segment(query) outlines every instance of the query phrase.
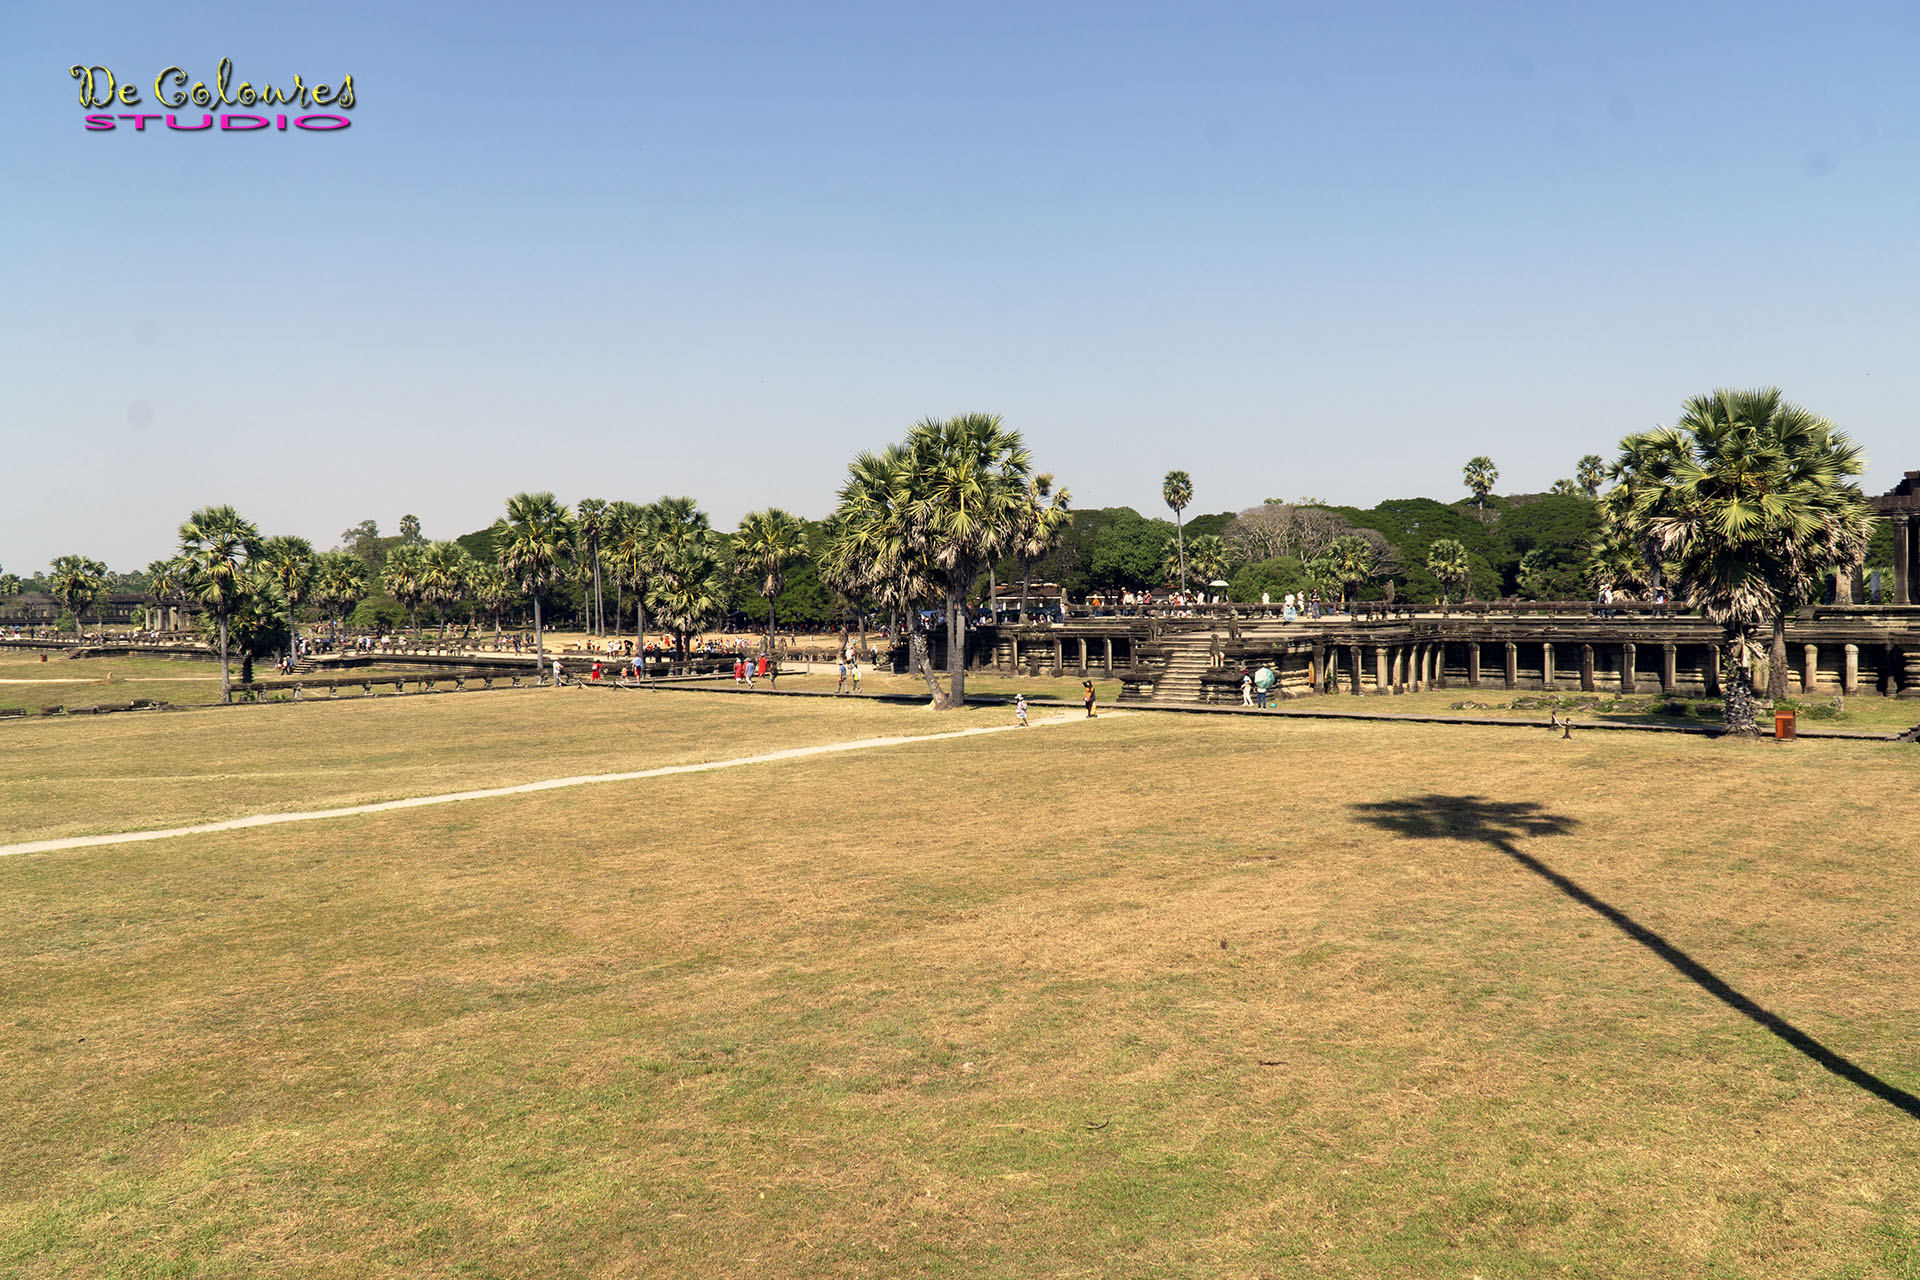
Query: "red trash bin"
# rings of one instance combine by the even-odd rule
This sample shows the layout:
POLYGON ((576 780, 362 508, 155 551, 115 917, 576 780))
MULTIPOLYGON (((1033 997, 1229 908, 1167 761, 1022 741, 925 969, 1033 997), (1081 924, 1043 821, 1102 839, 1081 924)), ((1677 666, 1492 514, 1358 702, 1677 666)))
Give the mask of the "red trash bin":
POLYGON ((1783 741, 1796 739, 1797 733, 1796 713, 1793 709, 1776 710, 1775 719, 1775 729, 1776 739, 1783 741))

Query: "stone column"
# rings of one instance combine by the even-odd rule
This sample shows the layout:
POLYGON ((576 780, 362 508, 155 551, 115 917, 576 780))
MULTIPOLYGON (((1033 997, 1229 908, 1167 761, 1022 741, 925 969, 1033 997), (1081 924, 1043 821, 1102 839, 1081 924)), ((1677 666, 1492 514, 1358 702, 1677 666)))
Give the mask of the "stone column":
POLYGON ((1724 694, 1720 676, 1721 650, 1718 644, 1710 644, 1707 650, 1707 656, 1703 671, 1709 696, 1720 697, 1724 694))
POLYGON ((1912 563, 1911 546, 1912 534, 1910 517, 1905 514, 1894 514, 1890 517, 1894 532, 1893 601, 1897 605, 1909 604, 1912 598, 1911 583, 1912 563))
POLYGON ((1470 688, 1479 688, 1481 683, 1481 643, 1477 640, 1469 642, 1468 651, 1468 683, 1470 688))
POLYGON ((1051 674, 1056 678, 1064 674, 1064 641, 1060 638, 1056 637, 1053 642, 1053 658, 1051 674))
POLYGON ((1662 644, 1662 661, 1660 677, 1662 694, 1671 696, 1677 692, 1677 645, 1671 641, 1662 644))
POLYGON ((1517 664, 1517 643, 1508 640, 1505 644, 1505 663, 1504 686, 1506 690, 1513 690, 1517 688, 1518 669, 1517 664))
POLYGON ((1110 677, 1114 671, 1114 651, 1113 638, 1109 636, 1104 639, 1104 659, 1105 673, 1110 677))
POLYGON ((1446 689, 1446 646, 1444 642, 1437 642, 1433 645, 1431 689, 1442 690, 1446 689))
POLYGON ((1020 667, 1019 640, 1017 633, 1009 633, 1011 670, 1013 674, 1018 675, 1020 667))
POLYGON ((1624 642, 1621 647, 1621 664, 1620 685, 1622 693, 1631 695, 1637 692, 1637 646, 1632 642, 1624 642))
POLYGON ((1580 673, 1580 687, 1582 692, 1593 692, 1595 688, 1595 658, 1593 645, 1589 643, 1582 643, 1581 648, 1580 673))
POLYGON ((1354 643, 1349 646, 1350 668, 1350 693, 1357 697, 1363 693, 1362 681, 1363 683, 1362 648, 1358 643, 1354 643))
POLYGON ((1817 691, 1819 682, 1818 671, 1818 645, 1810 643, 1803 644, 1802 691, 1803 695, 1811 695, 1817 691))
POLYGON ((1858 684, 1858 667, 1859 649, 1857 644, 1849 643, 1844 646, 1844 656, 1842 674, 1842 694, 1851 696, 1856 692, 1858 684))
POLYGON ((1387 646, 1378 643, 1374 644, 1376 693, 1384 694, 1390 692, 1392 687, 1392 679, 1389 669, 1390 661, 1387 646))
POLYGON ((1088 661, 1089 651, 1088 642, 1085 637, 1080 637, 1078 641, 1079 655, 1079 670, 1083 678, 1088 674, 1088 661))
POLYGON ((1920 699, 1920 648, 1907 648, 1902 655, 1903 668, 1900 682, 1901 686, 1897 696, 1903 699, 1920 699))
POLYGON ((1549 641, 1542 644, 1542 688, 1546 691, 1554 691, 1557 687, 1555 659, 1553 643, 1549 641))

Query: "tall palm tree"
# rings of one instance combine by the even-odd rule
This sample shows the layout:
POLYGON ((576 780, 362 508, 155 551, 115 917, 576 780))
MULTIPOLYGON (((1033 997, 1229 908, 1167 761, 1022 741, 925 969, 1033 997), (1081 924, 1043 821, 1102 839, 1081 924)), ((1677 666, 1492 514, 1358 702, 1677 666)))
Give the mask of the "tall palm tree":
MULTIPOLYGON (((685 580, 696 562, 676 559, 679 553, 691 547, 707 549, 711 530, 709 518, 691 497, 663 496, 650 505, 646 531, 643 578, 648 582, 647 603, 654 606, 656 585, 671 577, 685 580)), ((667 629, 677 636, 681 633, 668 624, 667 629)), ((699 631, 700 627, 692 627, 687 634, 699 631)))
POLYGON ((644 649, 646 583, 650 571, 654 513, 651 507, 623 500, 610 503, 607 513, 607 529, 604 539, 607 557, 613 569, 617 595, 616 610, 616 634, 626 586, 634 586, 636 601, 636 649, 644 649))
POLYGON ((179 527, 180 555, 191 575, 192 589, 215 617, 221 658, 222 704, 231 703, 228 622, 246 597, 249 562, 259 553, 261 541, 258 528, 227 504, 198 509, 179 527))
POLYGON ((604 634, 604 603, 601 574, 601 554, 603 538, 608 528, 608 501, 589 498, 580 500, 575 506, 575 529, 579 544, 579 560, 592 601, 588 629, 595 634, 604 634))
POLYGON ((1576 469, 1576 479, 1580 492, 1588 498, 1597 498, 1601 485, 1606 477, 1606 467, 1601 455, 1590 454, 1580 457, 1576 469))
POLYGON ((948 640, 948 707, 965 706, 965 605, 974 580, 1011 549, 1031 475, 1030 456, 1018 432, 1005 426, 999 415, 973 413, 943 420, 925 418, 909 431, 906 512, 909 549, 927 565, 927 577, 939 585, 944 600, 948 640))
POLYGON ((427 573, 425 548, 421 543, 401 542, 390 551, 382 571, 383 584, 388 593, 408 609, 410 628, 416 643, 419 639, 418 606, 427 596, 427 573))
POLYGON ((337 645, 340 625, 344 618, 363 598, 367 590, 367 571, 365 561, 351 550, 337 549, 316 555, 311 599, 328 615, 333 639, 337 645))
POLYGON ((1784 399, 1776 387, 1756 390, 1722 390, 1687 400, 1677 424, 1627 438, 1617 470, 1630 464, 1637 482, 1627 519, 1653 539, 1674 568, 1676 585, 1690 601, 1721 623, 1727 640, 1726 729, 1729 734, 1756 735, 1751 666, 1754 633, 1772 627, 1771 692, 1776 698, 1786 694, 1785 618, 1809 596, 1824 570, 1859 563, 1872 527, 1866 498, 1852 479, 1865 469, 1860 449, 1828 420, 1784 399))
POLYGON ((275 535, 262 541, 260 559, 263 569, 272 578, 286 606, 288 654, 292 654, 297 645, 295 613, 299 606, 307 600, 312 587, 315 559, 313 547, 307 539, 292 535, 275 535))
POLYGON ((758 591, 767 601, 768 612, 766 652, 772 654, 775 623, 774 598, 783 590, 788 569, 809 555, 804 521, 782 509, 771 507, 747 514, 742 520, 733 548, 735 564, 756 578, 758 591))
POLYGON ((1427 561, 1427 568, 1441 584, 1443 592, 1442 605, 1449 603, 1452 591, 1457 588, 1461 591, 1463 601, 1471 572, 1467 549, 1459 540, 1443 538, 1435 540, 1430 546, 1427 561))
POLYGON ((84 640, 81 617, 84 610, 94 605, 106 589, 107 566, 102 562, 80 555, 63 555, 52 562, 49 580, 50 592, 74 615, 77 641, 84 640))
POLYGON ((558 576, 572 553, 574 538, 571 517, 551 492, 519 493, 508 500, 506 515, 492 529, 499 565, 504 575, 533 601, 537 658, 544 660, 540 591, 558 576))
POLYGON ((1488 498, 1499 477, 1498 469, 1491 458, 1483 455, 1472 458, 1463 468, 1463 477, 1473 496, 1476 507, 1484 512, 1488 498))
POLYGON ((1057 544, 1072 520, 1070 491, 1064 487, 1054 488, 1055 476, 1051 473, 1040 473, 1030 479, 1020 513, 1020 524, 1014 535, 1013 550, 1022 567, 1022 586, 1019 611, 1020 621, 1026 622, 1032 567, 1057 544))
POLYGON ((451 541, 433 541, 424 548, 421 569, 422 595, 425 601, 434 605, 439 615, 439 639, 444 641, 447 617, 452 608, 464 598, 469 588, 472 560, 464 548, 451 541))
POLYGON ((1180 589, 1185 592, 1187 584, 1187 578, 1182 514, 1186 506, 1190 505, 1193 497, 1193 485, 1189 473, 1183 470, 1168 471, 1163 480, 1163 499, 1176 515, 1176 547, 1179 566, 1180 589))

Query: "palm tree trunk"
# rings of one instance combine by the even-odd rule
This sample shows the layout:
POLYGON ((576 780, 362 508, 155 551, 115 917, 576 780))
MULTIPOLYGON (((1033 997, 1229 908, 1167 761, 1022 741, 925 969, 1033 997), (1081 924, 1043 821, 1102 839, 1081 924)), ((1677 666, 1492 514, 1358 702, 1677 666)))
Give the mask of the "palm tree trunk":
POLYGON ((1746 647, 1742 637, 1730 637, 1727 647, 1727 676, 1725 682, 1725 731, 1728 736, 1759 737, 1759 731, 1756 724, 1751 670, 1744 663, 1746 647))
POLYGON ((226 617, 223 612, 218 618, 218 627, 221 661, 222 704, 231 704, 230 673, 228 651, 228 634, 226 617))
POLYGON ((1024 624, 1027 620, 1031 570, 1031 564, 1023 564, 1023 572, 1019 611, 1019 623, 1024 624))
POLYGON ((539 596, 537 590, 533 593, 533 608, 536 645, 536 657, 537 663, 536 678, 538 678, 539 669, 544 666, 544 657, 542 619, 539 596))
POLYGON ((1775 613, 1772 626, 1772 639, 1769 654, 1768 698, 1777 701, 1789 697, 1788 678, 1788 659, 1785 635, 1785 613, 1775 613))
POLYGON ((944 705, 944 698, 928 656, 925 634, 916 627, 909 630, 909 643, 910 665, 926 680, 930 693, 930 707, 937 710, 944 705))
POLYGON ((774 600, 770 594, 767 598, 769 612, 766 637, 766 653, 771 657, 773 651, 775 618, 774 600))
POLYGON ((1178 554, 1180 570, 1180 588, 1183 594, 1187 588, 1187 570, 1184 555, 1183 521, 1181 509, 1176 509, 1176 531, 1178 554))
POLYGON ((950 588, 947 596, 948 668, 948 689, 947 707, 958 708, 965 705, 964 681, 965 677, 965 636, 963 610, 964 595, 950 588))

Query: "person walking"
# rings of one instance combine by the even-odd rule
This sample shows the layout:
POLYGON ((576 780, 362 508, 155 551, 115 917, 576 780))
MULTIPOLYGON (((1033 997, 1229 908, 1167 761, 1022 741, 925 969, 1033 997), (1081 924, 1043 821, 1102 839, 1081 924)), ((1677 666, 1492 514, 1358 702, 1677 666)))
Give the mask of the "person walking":
POLYGON ((858 696, 860 688, 861 674, 860 667, 857 660, 849 666, 849 673, 851 680, 851 691, 854 696, 858 696))
POLYGON ((846 686, 848 673, 845 659, 841 658, 838 667, 838 682, 836 687, 835 696, 840 696, 844 694, 846 686))
POLYGON ((1027 703, 1023 693, 1016 696, 1015 713, 1016 723, 1018 727, 1024 728, 1029 726, 1029 715, 1027 703))
POLYGON ((1083 680, 1084 702, 1087 718, 1096 718, 1096 713, 1095 707, 1096 701, 1095 687, 1092 680, 1083 680))
POLYGON ((1253 686, 1253 680, 1250 673, 1243 669, 1240 689, 1243 707, 1254 707, 1253 686))

